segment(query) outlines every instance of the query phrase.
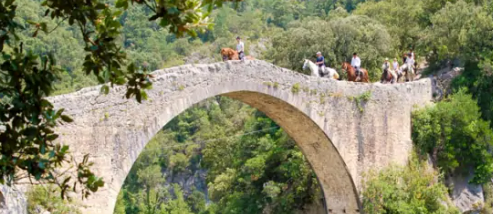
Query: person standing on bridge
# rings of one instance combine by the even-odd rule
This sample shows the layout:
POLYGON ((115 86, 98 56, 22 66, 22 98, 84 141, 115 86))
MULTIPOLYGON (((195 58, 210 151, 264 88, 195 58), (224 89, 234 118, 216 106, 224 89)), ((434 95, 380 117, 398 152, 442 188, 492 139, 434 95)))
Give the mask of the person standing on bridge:
POLYGON ((239 36, 236 38, 237 42, 237 50, 239 57, 240 60, 244 60, 245 56, 244 51, 244 43, 242 42, 240 37, 239 36))

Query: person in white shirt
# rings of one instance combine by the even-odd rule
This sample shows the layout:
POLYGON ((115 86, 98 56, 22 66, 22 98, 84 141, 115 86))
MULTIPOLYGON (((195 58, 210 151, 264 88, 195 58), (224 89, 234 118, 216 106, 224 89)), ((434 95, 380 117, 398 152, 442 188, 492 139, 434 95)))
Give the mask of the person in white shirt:
POLYGON ((237 42, 237 49, 236 47, 239 57, 240 60, 244 60, 245 56, 244 51, 244 43, 242 42, 240 37, 239 36, 236 38, 237 42))
POLYGON ((392 65, 393 70, 396 74, 400 76, 402 72, 400 69, 399 64, 397 60, 397 58, 394 58, 392 65))
POLYGON ((356 77, 358 78, 360 76, 360 72, 359 69, 361 65, 361 61, 359 57, 358 58, 357 53, 353 53, 353 57, 351 61, 351 65, 356 71, 356 77))
POLYGON ((411 58, 414 64, 413 65, 413 70, 415 70, 417 65, 416 60, 415 54, 412 48, 411 47, 409 54, 411 54, 411 58))
POLYGON ((406 60, 407 67, 408 71, 406 72, 410 72, 411 75, 414 75, 414 66, 415 62, 411 53, 410 54, 409 52, 408 57, 406 60))

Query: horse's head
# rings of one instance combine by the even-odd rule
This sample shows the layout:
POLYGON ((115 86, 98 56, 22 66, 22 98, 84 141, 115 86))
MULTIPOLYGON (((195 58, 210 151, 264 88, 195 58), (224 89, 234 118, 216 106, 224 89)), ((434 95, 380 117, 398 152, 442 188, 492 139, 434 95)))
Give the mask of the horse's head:
POLYGON ((223 61, 227 61, 228 60, 228 56, 226 48, 222 48, 220 52, 222 56, 223 61))
POLYGON ((305 59, 304 62, 302 69, 305 70, 306 70, 306 69, 308 66, 309 60, 307 59, 305 59))
POLYGON ((347 62, 343 62, 342 65, 342 67, 341 68, 345 71, 347 71, 349 66, 347 62))

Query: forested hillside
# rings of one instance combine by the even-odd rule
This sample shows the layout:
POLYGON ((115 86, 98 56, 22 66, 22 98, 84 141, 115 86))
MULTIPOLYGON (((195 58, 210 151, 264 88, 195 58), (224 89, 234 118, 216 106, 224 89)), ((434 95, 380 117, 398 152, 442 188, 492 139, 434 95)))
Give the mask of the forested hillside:
MULTIPOLYGON (((366 213, 458 213, 450 200, 452 186, 445 187, 447 177, 474 173, 471 183, 484 187, 485 201, 473 209, 491 214, 493 195, 491 180, 493 174, 492 135, 493 119, 493 2, 488 0, 245 0, 238 4, 227 3, 212 10, 213 28, 194 37, 178 37, 168 29, 147 20, 154 12, 145 7, 131 7, 114 19, 124 27, 116 39, 133 63, 140 69, 155 70, 187 63, 206 63, 220 61, 219 50, 223 47, 235 47, 235 36, 241 36, 245 42, 247 54, 302 73, 302 60, 306 58, 314 60, 316 51, 322 51, 328 65, 340 71, 341 63, 349 60, 354 51, 362 58, 362 67, 368 68, 372 81, 379 79, 384 57, 401 59, 404 52, 414 49, 419 61, 427 65, 426 76, 442 68, 457 66, 465 68, 453 81, 446 96, 435 105, 415 112, 413 116, 413 138, 417 153, 408 167, 392 166, 379 172, 370 172, 366 178, 363 204, 366 213), (424 163, 428 155, 436 172, 427 170, 424 163)), ((295 213, 324 203, 316 177, 292 139, 265 115, 239 102, 222 97, 215 97, 194 106, 176 118, 151 140, 133 167, 119 195, 115 213, 202 213, 295 213)), ((84 42, 74 26, 62 21, 45 17, 45 7, 41 6, 42 0, 18 0, 17 21, 27 28, 18 34, 25 50, 41 55, 54 54, 62 70, 61 79, 56 82, 56 95, 76 91, 84 87, 98 84, 98 79, 84 72, 84 42), (51 33, 34 36, 35 28, 30 21, 47 21, 51 33)), ((75 212, 59 203, 48 203, 50 197, 40 198, 31 192, 31 212, 36 213, 39 204, 54 213, 75 212)), ((106 0, 110 7, 115 1, 106 0)))

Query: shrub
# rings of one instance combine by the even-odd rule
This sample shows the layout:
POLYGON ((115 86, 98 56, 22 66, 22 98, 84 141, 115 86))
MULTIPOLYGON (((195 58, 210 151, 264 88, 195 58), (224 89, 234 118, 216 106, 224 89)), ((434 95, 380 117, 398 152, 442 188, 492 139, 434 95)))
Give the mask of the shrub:
POLYGON ((435 181, 438 174, 424 163, 419 161, 415 154, 406 167, 400 166, 390 166, 379 172, 371 171, 365 177, 365 181, 363 185, 363 206, 364 212, 368 214, 393 213, 407 214, 418 213, 438 213, 445 214, 460 213, 451 206, 446 206, 442 204, 446 200, 447 188, 442 184, 435 181))
POLYGON ((297 83, 293 85, 291 90, 293 94, 295 94, 299 93, 300 89, 300 85, 301 84, 297 83))
POLYGON ((434 106, 413 112, 412 125, 412 137, 418 148, 422 153, 431 153, 433 159, 438 165, 443 170, 447 173, 458 172, 468 172, 470 168, 475 169, 475 174, 472 183, 478 184, 487 182, 491 179, 493 172, 493 158, 490 151, 493 140, 493 133, 489 126, 489 122, 482 120, 476 101, 462 89, 450 96, 445 100, 438 103, 434 106))
POLYGON ((57 187, 50 185, 43 186, 41 185, 37 185, 27 192, 28 212, 30 214, 35 214, 39 213, 43 211, 48 211, 53 214, 80 214, 81 212, 74 206, 72 202, 61 199, 60 195, 60 191, 57 187))

